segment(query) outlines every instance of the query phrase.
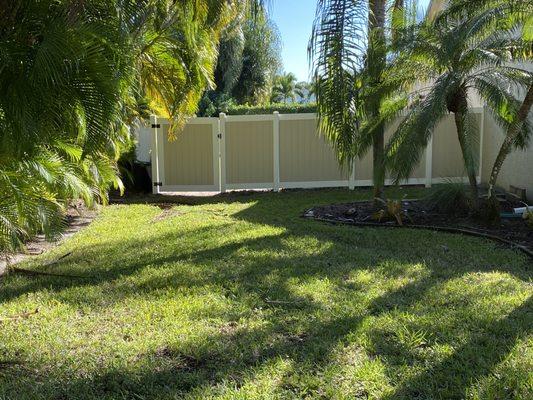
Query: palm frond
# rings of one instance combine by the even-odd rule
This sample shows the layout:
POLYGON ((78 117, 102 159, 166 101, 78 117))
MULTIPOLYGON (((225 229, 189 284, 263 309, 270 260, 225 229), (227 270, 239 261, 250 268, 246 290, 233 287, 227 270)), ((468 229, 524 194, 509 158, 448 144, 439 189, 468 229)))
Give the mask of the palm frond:
POLYGON ((446 100, 451 82, 455 79, 452 75, 445 74, 438 79, 426 97, 413 104, 407 115, 401 122, 388 143, 386 151, 388 163, 388 169, 391 171, 396 182, 407 179, 420 160, 422 153, 426 146, 429 139, 437 125, 448 112, 446 102, 446 100))
POLYGON ((346 164, 355 158, 356 153, 358 126, 362 117, 360 94, 361 90, 361 73, 364 68, 367 40, 365 33, 368 11, 367 4, 363 1, 319 0, 308 51, 316 86, 317 109, 319 129, 332 143, 341 164, 346 164))

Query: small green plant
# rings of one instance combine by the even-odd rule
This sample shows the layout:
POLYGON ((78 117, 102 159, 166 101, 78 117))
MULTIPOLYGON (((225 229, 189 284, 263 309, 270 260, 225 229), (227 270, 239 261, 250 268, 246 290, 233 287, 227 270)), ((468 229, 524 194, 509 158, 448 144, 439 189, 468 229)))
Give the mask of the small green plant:
POLYGON ((385 207, 377 211, 373 214, 372 218, 380 223, 383 219, 388 220, 395 219, 400 226, 403 226, 403 219, 406 217, 411 220, 410 216, 402 208, 402 200, 384 200, 376 197, 376 201, 381 202, 385 207))
POLYGON ((418 330, 412 329, 405 325, 403 325, 397 330, 396 335, 399 341, 407 347, 410 348, 418 348, 423 347, 427 345, 429 340, 429 336, 427 332, 421 329, 418 330))
POLYGON ((425 200, 431 208, 443 213, 449 214, 466 213, 472 211, 474 203, 471 190, 468 186, 460 182, 449 182, 435 186, 425 200))

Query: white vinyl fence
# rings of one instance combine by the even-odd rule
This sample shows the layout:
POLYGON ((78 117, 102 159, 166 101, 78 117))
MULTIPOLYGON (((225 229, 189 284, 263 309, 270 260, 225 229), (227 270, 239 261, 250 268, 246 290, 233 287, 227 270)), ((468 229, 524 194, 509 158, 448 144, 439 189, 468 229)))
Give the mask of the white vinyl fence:
MULTIPOLYGON (((169 120, 153 116, 150 124, 151 142, 152 177, 154 183, 154 192, 221 191, 241 189, 266 189, 345 187, 352 188, 372 185, 372 157, 371 152, 364 158, 356 161, 348 171, 340 168, 330 144, 317 133, 316 114, 280 114, 276 112, 271 115, 254 115, 228 116, 221 114, 219 118, 192 118, 174 140, 168 140, 169 120)), ((465 179, 464 167, 452 115, 448 115, 438 126, 419 164, 405 184, 423 185, 428 186, 451 179, 465 179)), ((483 133, 483 108, 473 110, 483 133)), ((146 143, 144 145, 140 157, 146 158, 146 143)), ((392 133, 393 124, 386 132, 387 139, 392 133)), ((480 149, 484 145, 480 137, 480 149)), ((391 180, 387 179, 386 184, 392 184, 391 180)))

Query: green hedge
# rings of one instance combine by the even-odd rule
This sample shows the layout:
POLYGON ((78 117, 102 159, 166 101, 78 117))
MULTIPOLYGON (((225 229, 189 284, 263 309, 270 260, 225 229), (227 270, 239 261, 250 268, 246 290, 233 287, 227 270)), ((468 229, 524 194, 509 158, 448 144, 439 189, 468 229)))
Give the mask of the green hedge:
POLYGON ((277 111, 281 114, 311 113, 316 113, 316 104, 312 103, 313 104, 271 104, 263 106, 252 106, 244 105, 234 106, 229 108, 226 114, 229 115, 248 115, 267 114, 271 114, 275 111, 277 111))

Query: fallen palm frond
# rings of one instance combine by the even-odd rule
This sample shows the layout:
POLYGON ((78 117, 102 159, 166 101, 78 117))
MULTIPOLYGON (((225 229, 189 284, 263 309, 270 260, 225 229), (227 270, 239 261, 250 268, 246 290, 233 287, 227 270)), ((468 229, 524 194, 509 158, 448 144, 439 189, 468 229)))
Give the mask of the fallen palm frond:
POLYGON ((35 309, 34 311, 25 312, 20 314, 15 315, 6 317, 0 317, 0 322, 13 321, 17 320, 26 319, 38 313, 39 311, 39 309, 35 309))
POLYGON ((15 273, 30 276, 43 276, 58 277, 69 278, 86 279, 90 279, 93 277, 88 276, 74 275, 68 274, 52 273, 40 271, 30 270, 22 268, 16 267, 10 267, 8 271, 11 273, 15 273))
POLYGON ((52 266, 58 263, 62 260, 71 255, 72 253, 71 251, 64 254, 56 259, 44 264, 43 263, 43 267, 47 267, 52 266))

